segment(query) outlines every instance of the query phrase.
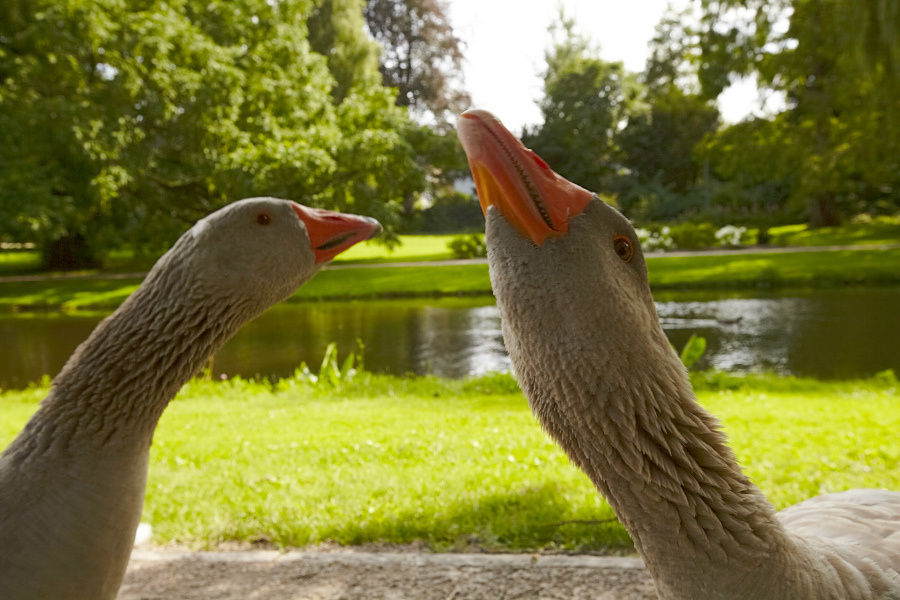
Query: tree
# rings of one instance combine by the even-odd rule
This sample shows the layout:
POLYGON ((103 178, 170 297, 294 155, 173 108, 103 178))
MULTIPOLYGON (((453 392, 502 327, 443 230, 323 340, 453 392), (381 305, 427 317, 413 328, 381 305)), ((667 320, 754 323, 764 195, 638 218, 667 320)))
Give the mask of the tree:
POLYGON ((869 209, 885 203, 897 208, 900 191, 898 139, 900 135, 900 121, 896 116, 900 107, 900 80, 898 32, 900 28, 900 0, 781 0, 774 2, 759 0, 702 0, 704 24, 699 43, 702 58, 700 72, 704 90, 710 97, 718 94, 734 75, 756 74, 763 84, 786 93, 790 108, 780 120, 791 132, 790 141, 800 162, 792 191, 794 202, 805 204, 811 225, 838 224, 842 214, 869 209))
POLYGON ((326 58, 330 72, 335 81, 332 93, 337 102, 343 101, 353 87, 377 86, 379 78, 378 65, 380 46, 366 35, 362 35, 366 27, 363 15, 365 0, 320 0, 307 22, 311 48, 326 58))
POLYGON ((649 109, 630 115, 627 124, 617 137, 625 165, 640 183, 655 181, 677 193, 684 194, 695 184, 701 167, 694 155, 694 148, 704 137, 717 129, 719 120, 718 109, 708 101, 693 95, 686 94, 674 86, 649 98, 649 109))
POLYGON ((442 130, 446 130, 460 112, 469 107, 471 100, 461 86, 463 53, 461 40, 455 35, 449 22, 445 3, 441 0, 367 0, 365 16, 370 32, 383 48, 380 64, 383 84, 397 89, 397 105, 409 108, 418 119, 431 120, 442 130))
POLYGON ((523 135, 523 142, 547 160, 560 174, 586 188, 599 191, 608 188, 611 176, 617 171, 615 138, 617 130, 638 95, 638 86, 635 78, 625 73, 623 64, 602 61, 597 50, 586 37, 576 32, 574 22, 561 14, 559 22, 550 28, 554 38, 554 45, 546 55, 547 68, 544 74, 544 97, 539 103, 544 123, 523 135))
POLYGON ((713 102, 699 95, 699 84, 696 69, 691 60, 695 54, 695 37, 685 24, 691 21, 685 14, 669 10, 662 18, 650 43, 650 55, 640 81, 645 84, 639 102, 635 102, 627 118, 627 124, 615 135, 624 166, 628 168, 628 175, 624 179, 624 196, 620 202, 623 209, 628 209, 628 196, 640 195, 642 187, 661 188, 671 194, 683 197, 695 186, 702 167, 694 153, 695 147, 708 135, 716 131, 719 124, 719 112, 713 102))
POLYGON ((424 187, 425 176, 402 132, 411 125, 405 111, 395 107, 392 91, 379 86, 374 60, 356 65, 351 58, 368 47, 360 19, 346 19, 354 3, 335 0, 327 6, 335 47, 324 56, 312 50, 305 25, 312 14, 324 20, 325 9, 309 0, 285 3, 250 0, 199 5, 172 0, 154 2, 15 0, 3 6, 0 22, 0 131, 9 142, 0 148, 0 213, 15 214, 14 222, 0 224, 0 228, 22 232, 49 248, 55 240, 70 238, 86 240, 85 265, 96 261, 96 250, 117 243, 140 244, 155 249, 168 245, 174 235, 200 216, 232 200, 251 195, 280 195, 310 204, 366 213, 380 218, 391 232, 404 196, 424 187))

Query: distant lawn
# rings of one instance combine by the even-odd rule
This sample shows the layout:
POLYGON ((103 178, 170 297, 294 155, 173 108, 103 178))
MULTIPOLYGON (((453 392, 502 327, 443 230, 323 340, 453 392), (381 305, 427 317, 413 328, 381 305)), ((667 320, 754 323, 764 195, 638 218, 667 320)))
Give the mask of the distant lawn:
POLYGON ((35 272, 40 268, 40 256, 38 252, 31 250, 21 250, 7 251, 0 251, 0 275, 10 275, 35 272))
MULTIPOLYGON (((288 379, 274 386, 249 381, 191 382, 165 413, 154 439, 144 519, 152 524, 156 543, 178 542, 198 547, 214 547, 226 541, 268 541, 280 546, 303 546, 331 541, 343 544, 423 542, 433 549, 631 551, 629 539, 618 522, 605 523, 613 514, 586 478, 542 432, 510 377, 500 375, 465 381, 418 378, 405 379, 364 374, 336 389, 314 387, 302 379, 288 379)), ((900 446, 895 442, 900 420, 896 379, 887 376, 865 381, 828 383, 771 376, 735 376, 700 375, 700 401, 722 419, 738 458, 755 481, 779 509, 820 493, 859 487, 900 489, 900 446)), ((0 448, 4 447, 23 425, 46 390, 0 393, 0 448)))
MULTIPOLYGON (((670 256, 648 258, 651 287, 655 290, 743 289, 801 287, 830 287, 846 285, 900 285, 900 249, 788 253, 670 256)), ((348 268, 323 270, 287 301, 296 302, 320 299, 431 297, 461 295, 489 295, 491 291, 487 264, 468 265, 348 268)), ((112 309, 137 287, 139 279, 50 279, 45 281, 8 283, 0 283, 0 309, 112 309)))
POLYGON ((838 245, 865 245, 896 244, 900 243, 900 217, 880 217, 869 223, 850 223, 837 227, 828 227, 813 229, 809 229, 806 224, 790 225, 770 228, 768 232, 770 236, 770 246, 815 246, 838 245))
POLYGON ((388 248, 377 240, 371 240, 358 244, 347 251, 338 256, 334 262, 338 264, 352 262, 362 263, 373 262, 398 262, 436 260, 445 260, 455 258, 446 244, 456 235, 399 235, 400 245, 393 248, 388 248))
MULTIPOLYGON (((880 217, 868 223, 850 223, 834 228, 809 229, 805 224, 779 226, 768 229, 771 246, 879 245, 878 244, 900 244, 900 217, 880 217)), ((389 248, 375 239, 361 243, 340 255, 334 262, 338 264, 360 263, 407 262, 445 260, 455 258, 447 245, 455 235, 398 235, 399 245, 389 248)), ((12 251, 0 251, 0 276, 33 273, 39 272, 40 266, 39 253, 33 250, 16 250, 12 251)), ((105 273, 125 273, 145 271, 151 267, 156 258, 136 255, 131 250, 116 250, 107 255, 105 273)))
POLYGON ((740 254, 721 256, 698 255, 685 257, 652 257, 647 260, 651 286, 656 289, 711 289, 728 288, 732 289, 792 287, 828 287, 865 284, 878 285, 900 283, 900 249, 883 250, 858 250, 786 253, 740 254))
MULTIPOLYGON (((334 262, 338 264, 386 262, 409 262, 453 259, 454 257, 447 244, 455 235, 399 235, 399 244, 391 248, 376 240, 371 240, 358 244, 340 255, 334 262)), ((15 251, 0 251, 0 276, 9 275, 31 274, 40 272, 40 254, 33 250, 17 250, 15 251)), ((145 271, 153 265, 157 257, 140 256, 129 250, 115 250, 108 255, 103 273, 124 273, 145 271)))

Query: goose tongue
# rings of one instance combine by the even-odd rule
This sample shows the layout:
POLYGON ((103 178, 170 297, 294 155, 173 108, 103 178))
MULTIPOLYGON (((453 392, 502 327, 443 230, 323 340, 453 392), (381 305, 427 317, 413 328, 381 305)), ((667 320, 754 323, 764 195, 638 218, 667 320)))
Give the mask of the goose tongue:
POLYGON ((335 212, 329 210, 306 207, 296 203, 292 203, 295 211, 305 224, 310 240, 311 246, 316 258, 316 263, 322 263, 330 260, 340 253, 357 243, 371 238, 381 232, 382 227, 375 219, 368 217, 335 212))
POLYGON ((469 163, 482 209, 486 214, 488 206, 495 205, 506 219, 521 233, 540 246, 547 237, 565 234, 568 230, 568 218, 582 212, 593 196, 590 192, 570 182, 556 173, 535 153, 527 148, 503 126, 501 122, 489 112, 481 110, 469 110, 462 114, 457 125, 458 134, 469 163))

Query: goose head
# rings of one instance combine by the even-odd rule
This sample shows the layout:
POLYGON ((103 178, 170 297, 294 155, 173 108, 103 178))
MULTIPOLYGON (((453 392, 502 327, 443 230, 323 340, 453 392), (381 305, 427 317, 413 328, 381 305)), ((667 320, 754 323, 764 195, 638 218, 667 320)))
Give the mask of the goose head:
POLYGON ((634 227, 622 214, 588 191, 558 175, 542 159, 523 145, 489 112, 474 110, 464 113, 458 123, 458 133, 469 162, 486 220, 486 239, 492 287, 500 309, 504 339, 520 383, 539 416, 554 412, 575 393, 550 393, 563 387, 587 388, 609 398, 641 384, 642 375, 663 363, 680 373, 680 362, 672 363, 671 350, 659 324, 648 281, 646 264, 634 227))
POLYGON ((307 207, 291 201, 273 198, 251 198, 232 203, 198 221, 160 261, 160 267, 176 260, 188 261, 187 269, 180 269, 198 280, 199 288, 212 295, 243 296, 242 300, 264 307, 286 298, 335 256, 357 243, 369 239, 381 231, 381 225, 372 218, 307 207))

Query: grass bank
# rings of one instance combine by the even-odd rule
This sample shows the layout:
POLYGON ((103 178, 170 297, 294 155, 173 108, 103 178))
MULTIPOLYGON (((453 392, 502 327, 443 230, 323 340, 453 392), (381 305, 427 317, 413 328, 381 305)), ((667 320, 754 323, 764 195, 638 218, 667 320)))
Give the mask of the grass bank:
POLYGON ((773 227, 768 230, 771 246, 814 246, 837 245, 864 245, 897 244, 900 240, 900 216, 893 217, 878 217, 866 220, 857 220, 838 227, 824 227, 811 229, 805 224, 798 224, 773 227))
MULTIPOLYGON (((834 287, 848 285, 900 285, 900 249, 747 254, 671 256, 649 257, 648 262, 651 286, 656 290, 764 289, 798 287, 834 287)), ((489 295, 491 291, 487 264, 464 265, 349 268, 325 270, 301 288, 289 301, 296 302, 325 299, 358 299, 449 296, 458 295, 489 295)), ((139 279, 70 279, 52 278, 43 281, 0 282, 0 310, 33 309, 113 309, 138 286, 139 279)))
MULTIPOLYGON (((156 543, 178 542, 198 547, 213 547, 228 541, 251 542, 264 540, 280 546, 303 546, 331 541, 343 544, 422 542, 435 549, 629 551, 628 537, 591 485, 539 428, 511 377, 497 375, 464 381, 360 375, 336 389, 313 385, 299 377, 272 385, 244 380, 191 382, 165 412, 154 440, 144 518, 153 525, 156 543)), ((897 379, 889 375, 863 381, 827 382, 770 376, 737 377, 720 374, 700 374, 696 383, 701 403, 721 417, 737 455, 751 476, 779 509, 819 493, 857 487, 900 488, 900 447, 895 443, 900 419, 897 379)), ((36 387, 26 391, 0 393, 0 448, 6 445, 25 422, 46 390, 36 387)))

